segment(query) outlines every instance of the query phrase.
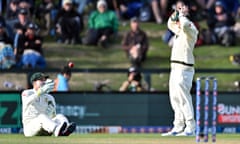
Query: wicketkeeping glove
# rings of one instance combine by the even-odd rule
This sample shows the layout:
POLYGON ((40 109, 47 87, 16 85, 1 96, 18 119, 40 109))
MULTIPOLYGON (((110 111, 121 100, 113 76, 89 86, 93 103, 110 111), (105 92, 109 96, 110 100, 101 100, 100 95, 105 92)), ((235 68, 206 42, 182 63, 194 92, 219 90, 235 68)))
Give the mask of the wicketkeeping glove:
POLYGON ((44 82, 46 83, 40 88, 39 87, 38 94, 39 95, 40 95, 51 92, 52 90, 53 92, 54 86, 54 81, 50 79, 48 79, 44 82))

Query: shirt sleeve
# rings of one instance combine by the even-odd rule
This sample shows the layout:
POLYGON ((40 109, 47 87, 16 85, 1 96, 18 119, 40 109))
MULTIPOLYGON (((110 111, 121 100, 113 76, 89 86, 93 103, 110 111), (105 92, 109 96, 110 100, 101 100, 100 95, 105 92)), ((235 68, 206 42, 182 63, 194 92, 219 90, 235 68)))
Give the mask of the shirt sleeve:
POLYGON ((144 31, 143 33, 143 37, 142 44, 142 54, 146 53, 149 47, 149 44, 147 35, 144 31))
POLYGON ((190 36, 194 36, 199 33, 198 32, 198 31, 194 24, 186 17, 185 16, 181 16, 180 18, 179 16, 180 26, 180 27, 184 32, 185 33, 190 36))
POLYGON ((180 28, 177 23, 177 21, 172 20, 172 17, 175 17, 176 13, 175 15, 175 12, 169 17, 167 25, 169 29, 170 30, 176 35, 178 35, 179 34, 181 29, 180 28))
POLYGON ((119 23, 117 16, 114 12, 111 12, 112 17, 113 27, 114 32, 117 32, 118 31, 119 23))
POLYGON ((179 35, 181 32, 181 31, 185 33, 187 35, 191 37, 193 37, 197 35, 198 33, 198 31, 194 24, 185 16, 179 16, 179 20, 178 22, 171 19, 175 16, 175 13, 174 13, 169 17, 168 22, 168 27, 175 35, 179 35))
POLYGON ((38 94, 32 91, 24 90, 26 91, 23 91, 21 95, 22 97, 22 102, 25 106, 31 104, 31 103, 40 96, 36 95, 38 94))
POLYGON ((97 12, 95 11, 91 13, 89 18, 88 23, 89 28, 95 28, 95 19, 97 12))
POLYGON ((122 41, 122 46, 123 50, 127 51, 126 52, 130 50, 132 46, 133 45, 129 45, 129 38, 130 32, 129 32, 125 34, 122 41))

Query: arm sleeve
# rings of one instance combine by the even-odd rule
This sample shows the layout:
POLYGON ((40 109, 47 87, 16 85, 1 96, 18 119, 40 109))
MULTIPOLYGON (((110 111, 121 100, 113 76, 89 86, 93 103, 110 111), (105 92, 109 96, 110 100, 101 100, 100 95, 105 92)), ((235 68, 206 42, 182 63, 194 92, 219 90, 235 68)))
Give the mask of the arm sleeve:
POLYGON ((111 13, 112 17, 113 27, 114 32, 117 32, 118 30, 119 24, 117 16, 114 12, 111 13))
POLYGON ((91 13, 89 18, 88 23, 89 28, 95 28, 95 25, 94 20, 97 13, 96 11, 95 11, 91 13))
POLYGON ((185 16, 181 16, 180 18, 179 16, 180 26, 180 27, 184 32, 185 33, 190 36, 194 36, 194 35, 198 34, 198 31, 194 24, 187 18, 185 16))
POLYGON ((123 50, 127 51, 126 52, 130 50, 132 46, 133 45, 129 45, 128 40, 129 33, 125 34, 125 35, 122 41, 122 46, 123 50))
POLYGON ((63 16, 63 10, 61 8, 57 13, 56 18, 55 16, 54 23, 55 25, 60 22, 60 21, 63 16))
POLYGON ((148 38, 146 34, 147 33, 144 33, 144 37, 142 43, 142 51, 143 49, 142 54, 143 54, 144 52, 145 54, 148 49, 149 45, 148 38))
POLYGON ((21 95, 22 97, 22 102, 24 105, 28 105, 32 103, 33 101, 39 97, 37 94, 38 93, 33 93, 30 91, 23 91, 21 95))

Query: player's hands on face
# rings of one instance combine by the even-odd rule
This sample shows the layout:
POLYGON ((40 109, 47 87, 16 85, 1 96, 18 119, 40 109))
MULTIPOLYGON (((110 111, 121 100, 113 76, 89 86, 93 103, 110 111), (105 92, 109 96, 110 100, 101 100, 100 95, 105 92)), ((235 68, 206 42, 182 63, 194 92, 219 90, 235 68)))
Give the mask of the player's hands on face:
POLYGON ((188 7, 185 5, 183 5, 178 8, 179 14, 179 16, 187 16, 188 14, 188 7))

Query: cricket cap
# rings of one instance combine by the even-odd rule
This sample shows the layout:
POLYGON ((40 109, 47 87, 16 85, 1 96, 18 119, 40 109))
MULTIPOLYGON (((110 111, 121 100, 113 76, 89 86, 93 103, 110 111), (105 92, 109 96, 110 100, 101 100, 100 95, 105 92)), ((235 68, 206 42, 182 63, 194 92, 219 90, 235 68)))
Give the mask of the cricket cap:
POLYGON ((31 83, 32 83, 37 80, 39 80, 45 78, 49 78, 49 76, 41 72, 37 72, 33 74, 30 79, 31 83))
POLYGON ((132 17, 130 20, 130 22, 139 22, 139 19, 136 17, 132 17))
POLYGON ((28 10, 25 8, 21 8, 19 9, 18 10, 18 14, 27 15, 28 14, 28 10))
POLYGON ((72 4, 73 3, 72 0, 63 0, 63 5, 68 4, 72 4))

